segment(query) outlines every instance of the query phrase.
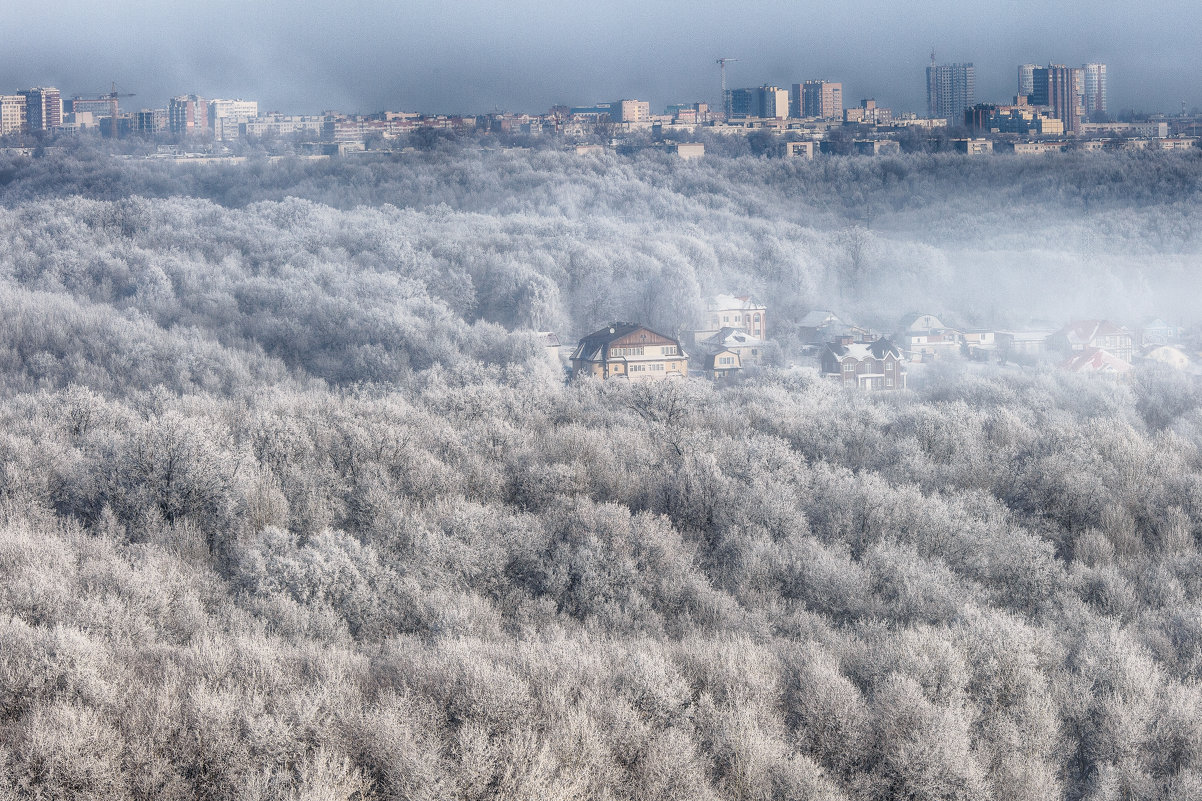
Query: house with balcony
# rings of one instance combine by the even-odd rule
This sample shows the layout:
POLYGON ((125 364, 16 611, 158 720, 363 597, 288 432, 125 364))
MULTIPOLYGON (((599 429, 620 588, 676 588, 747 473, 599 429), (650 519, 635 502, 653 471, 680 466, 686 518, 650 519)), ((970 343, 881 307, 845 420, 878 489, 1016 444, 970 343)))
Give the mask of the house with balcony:
POLYGON ((685 378, 688 372, 687 355, 677 340, 633 322, 617 322, 581 338, 570 358, 574 375, 587 375, 605 379, 617 378, 635 381, 649 381, 685 378))

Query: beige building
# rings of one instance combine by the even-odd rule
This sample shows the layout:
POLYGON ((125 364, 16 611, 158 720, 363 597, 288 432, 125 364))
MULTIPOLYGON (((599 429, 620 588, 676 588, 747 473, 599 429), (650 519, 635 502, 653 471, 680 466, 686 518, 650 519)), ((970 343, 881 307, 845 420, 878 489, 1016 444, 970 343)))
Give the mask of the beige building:
POLYGON ((650 122, 651 118, 649 102, 625 99, 614 102, 611 106, 611 121, 616 122, 650 122))
POLYGON ((795 84, 792 89, 794 100, 799 100, 798 117, 812 117, 816 118, 842 120, 843 110, 842 83, 814 80, 800 84, 795 84))
POLYGON ((741 370, 743 365, 739 353, 733 350, 720 349, 713 352, 707 353, 702 357, 703 367, 706 376, 717 381, 726 380, 741 370))
POLYGON ((31 89, 18 91, 18 95, 22 96, 26 103, 25 128, 28 131, 49 130, 62 124, 62 117, 63 107, 60 90, 53 87, 38 87, 31 89))
POLYGON ((0 135, 5 135, 19 133, 24 130, 26 121, 26 98, 21 95, 0 95, 0 135))
POLYGON ((215 140, 236 139, 241 133, 241 125, 252 119, 258 117, 258 101, 232 100, 223 100, 217 99, 208 101, 209 128, 213 132, 215 140))
POLYGON ((635 323, 616 322, 581 339, 571 357, 573 373, 579 375, 588 375, 604 379, 623 378, 633 381, 651 381, 686 377, 688 372, 687 355, 676 340, 635 323))
POLYGON ((668 150, 684 160, 688 160, 700 158, 705 155, 705 147, 704 143, 678 143, 669 146, 668 150))

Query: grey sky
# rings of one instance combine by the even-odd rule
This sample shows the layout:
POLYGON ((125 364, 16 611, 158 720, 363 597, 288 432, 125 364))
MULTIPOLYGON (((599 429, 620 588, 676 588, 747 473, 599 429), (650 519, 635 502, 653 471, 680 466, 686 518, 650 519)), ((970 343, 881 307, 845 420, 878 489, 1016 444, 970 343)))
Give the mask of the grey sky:
POLYGON ((821 78, 843 81, 847 104, 868 96, 898 110, 925 110, 924 68, 932 45, 940 62, 971 61, 976 65, 978 100, 1005 101, 1015 92, 1016 65, 1027 61, 1078 64, 1096 59, 1110 65, 1110 109, 1175 110, 1202 105, 1202 4, 1194 0, 1096 0, 1091 5, 1058 1, 983 5, 939 0, 921 4, 862 0, 841 5, 782 2, 717 3, 710 0, 620 0, 608 3, 456 0, 348 0, 338 3, 125 0, 99 5, 81 0, 53 0, 6 9, 10 45, 0 50, 0 93, 35 85, 57 85, 67 96, 103 91, 114 79, 122 90, 138 93, 122 107, 162 107, 171 95, 189 93, 260 100, 260 108, 293 112, 400 110, 475 112, 493 109, 539 112, 558 102, 573 105, 631 97, 650 100, 657 111, 664 103, 719 99, 718 55, 741 59, 727 68, 731 87, 821 78))

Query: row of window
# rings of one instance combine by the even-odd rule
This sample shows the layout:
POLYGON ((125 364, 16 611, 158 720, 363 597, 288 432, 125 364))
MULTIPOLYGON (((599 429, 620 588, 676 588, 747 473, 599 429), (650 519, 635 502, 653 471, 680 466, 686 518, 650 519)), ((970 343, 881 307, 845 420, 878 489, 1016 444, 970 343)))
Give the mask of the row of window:
MULTIPOLYGON (((641 356, 645 355, 645 348, 641 346, 639 347, 619 347, 611 348, 610 353, 610 358, 615 358, 629 356, 641 356)), ((659 349, 663 356, 675 356, 679 355, 679 347, 674 345, 672 346, 664 346, 659 349)))

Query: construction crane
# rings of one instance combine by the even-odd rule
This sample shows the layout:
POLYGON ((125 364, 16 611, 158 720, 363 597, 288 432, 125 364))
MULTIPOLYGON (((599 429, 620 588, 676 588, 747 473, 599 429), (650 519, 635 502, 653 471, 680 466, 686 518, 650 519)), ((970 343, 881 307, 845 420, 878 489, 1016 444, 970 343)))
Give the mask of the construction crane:
POLYGON ((720 66, 721 74, 721 78, 722 100, 725 118, 729 118, 730 114, 729 100, 727 95, 726 72, 726 63, 740 60, 736 58, 717 58, 716 63, 720 66))
POLYGON ((110 105, 110 125, 111 137, 114 141, 118 135, 119 98, 136 96, 133 94, 121 94, 117 92, 117 88, 114 81, 111 85, 111 92, 91 97, 75 96, 72 101, 89 101, 93 102, 102 101, 108 101, 110 105))

